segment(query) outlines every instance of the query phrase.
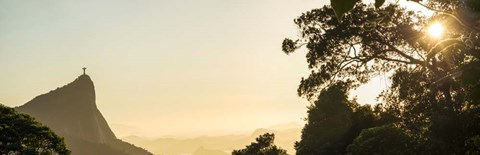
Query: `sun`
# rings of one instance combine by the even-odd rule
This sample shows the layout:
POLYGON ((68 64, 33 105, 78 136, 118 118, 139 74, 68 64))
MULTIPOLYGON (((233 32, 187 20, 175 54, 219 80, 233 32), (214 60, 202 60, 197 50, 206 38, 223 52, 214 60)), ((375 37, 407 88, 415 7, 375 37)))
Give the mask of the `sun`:
POLYGON ((444 27, 439 23, 437 22, 429 26, 428 30, 428 34, 434 38, 439 38, 443 35, 444 29, 444 27))

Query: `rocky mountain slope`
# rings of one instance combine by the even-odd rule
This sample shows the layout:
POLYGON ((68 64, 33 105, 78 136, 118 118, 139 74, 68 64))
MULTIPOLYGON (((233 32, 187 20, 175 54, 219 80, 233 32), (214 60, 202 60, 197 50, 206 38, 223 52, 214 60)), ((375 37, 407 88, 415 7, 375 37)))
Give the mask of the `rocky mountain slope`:
POLYGON ((62 87, 45 94, 36 97, 27 103, 16 108, 16 110, 30 115, 34 117, 43 124, 50 127, 55 132, 66 139, 67 148, 71 150, 73 155, 81 155, 85 154, 96 155, 109 155, 130 154, 134 155, 151 154, 150 152, 118 139, 117 139, 99 110, 97 109, 95 95, 95 90, 93 82, 89 76, 84 74, 80 76, 74 81, 62 87))

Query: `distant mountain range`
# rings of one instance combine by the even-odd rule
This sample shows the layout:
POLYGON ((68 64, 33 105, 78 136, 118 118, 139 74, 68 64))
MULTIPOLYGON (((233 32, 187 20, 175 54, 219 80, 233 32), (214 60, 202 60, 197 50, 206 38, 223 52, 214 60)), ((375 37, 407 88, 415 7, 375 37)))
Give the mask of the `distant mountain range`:
POLYGON ((294 146, 294 142, 299 140, 302 126, 298 124, 289 123, 270 127, 267 129, 263 128, 255 130, 252 134, 238 135, 208 136, 204 136, 193 138, 160 138, 152 140, 151 139, 135 136, 130 136, 122 138, 124 140, 147 149, 151 151, 155 154, 168 155, 224 155, 231 154, 232 150, 244 148, 247 145, 254 141, 256 137, 267 132, 275 134, 275 144, 287 150, 289 154, 295 154, 294 146))
POLYGON ((121 155, 125 154, 136 155, 142 155, 151 154, 150 152, 118 139, 116 137, 110 128, 108 124, 96 106, 95 91, 93 82, 89 76, 84 74, 80 76, 72 82, 62 87, 45 94, 36 97, 27 103, 16 108, 17 111, 33 116, 36 120, 49 127, 60 136, 64 137, 66 142, 67 148, 71 150, 73 155, 121 155))

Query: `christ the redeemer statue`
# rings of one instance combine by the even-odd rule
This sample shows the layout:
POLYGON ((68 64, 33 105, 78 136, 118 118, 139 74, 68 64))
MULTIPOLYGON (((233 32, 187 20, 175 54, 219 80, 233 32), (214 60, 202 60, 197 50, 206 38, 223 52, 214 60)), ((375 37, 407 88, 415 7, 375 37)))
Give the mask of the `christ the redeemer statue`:
POLYGON ((85 72, 87 68, 85 67, 81 68, 83 69, 83 75, 87 74, 85 72))

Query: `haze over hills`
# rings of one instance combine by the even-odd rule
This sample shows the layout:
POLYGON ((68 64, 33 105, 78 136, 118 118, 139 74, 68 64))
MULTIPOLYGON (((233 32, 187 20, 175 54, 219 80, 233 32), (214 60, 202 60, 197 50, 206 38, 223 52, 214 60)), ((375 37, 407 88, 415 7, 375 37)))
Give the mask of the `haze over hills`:
POLYGON ((129 154, 136 155, 151 154, 150 152, 118 139, 116 137, 110 128, 108 124, 96 106, 95 91, 93 82, 88 75, 83 74, 74 81, 62 87, 45 94, 40 95, 23 105, 16 108, 17 111, 28 114, 36 118, 36 120, 49 127, 60 136, 64 137, 66 142, 67 148, 71 150, 73 155, 114 155, 129 154))
POLYGON ((243 148, 252 142, 260 135, 266 133, 275 133, 275 144, 288 151, 289 154, 295 154, 294 146, 294 142, 299 140, 302 126, 300 124, 292 123, 288 123, 265 128, 260 128, 255 130, 249 134, 222 135, 218 136, 203 136, 188 138, 176 138, 168 137, 152 139, 150 138, 134 136, 128 136, 121 139, 136 145, 147 149, 155 154, 176 155, 183 155, 187 154, 196 155, 214 155, 231 154, 232 150, 243 148))
POLYGON ((85 154, 94 155, 115 155, 130 154, 134 155, 153 154, 142 148, 148 149, 155 154, 177 155, 181 154, 202 155, 221 155, 230 154, 231 150, 242 148, 246 145, 250 144, 255 138, 264 133, 268 132, 276 135, 275 143, 279 146, 289 151, 289 153, 294 153, 293 143, 300 139, 301 124, 289 123, 277 125, 270 127, 257 129, 249 134, 238 134, 214 136, 201 136, 190 138, 176 138, 168 137, 152 139, 134 136, 130 136, 123 138, 126 142, 118 139, 97 107, 95 89, 93 82, 88 75, 83 74, 72 82, 49 92, 38 96, 25 104, 16 108, 17 111, 31 115, 38 121, 49 127, 60 136, 65 138, 67 148, 71 150, 73 155, 81 155, 85 154))
POLYGON ((222 151, 216 150, 205 149, 204 147, 201 147, 199 148, 194 152, 190 155, 230 155, 227 153, 222 151))

